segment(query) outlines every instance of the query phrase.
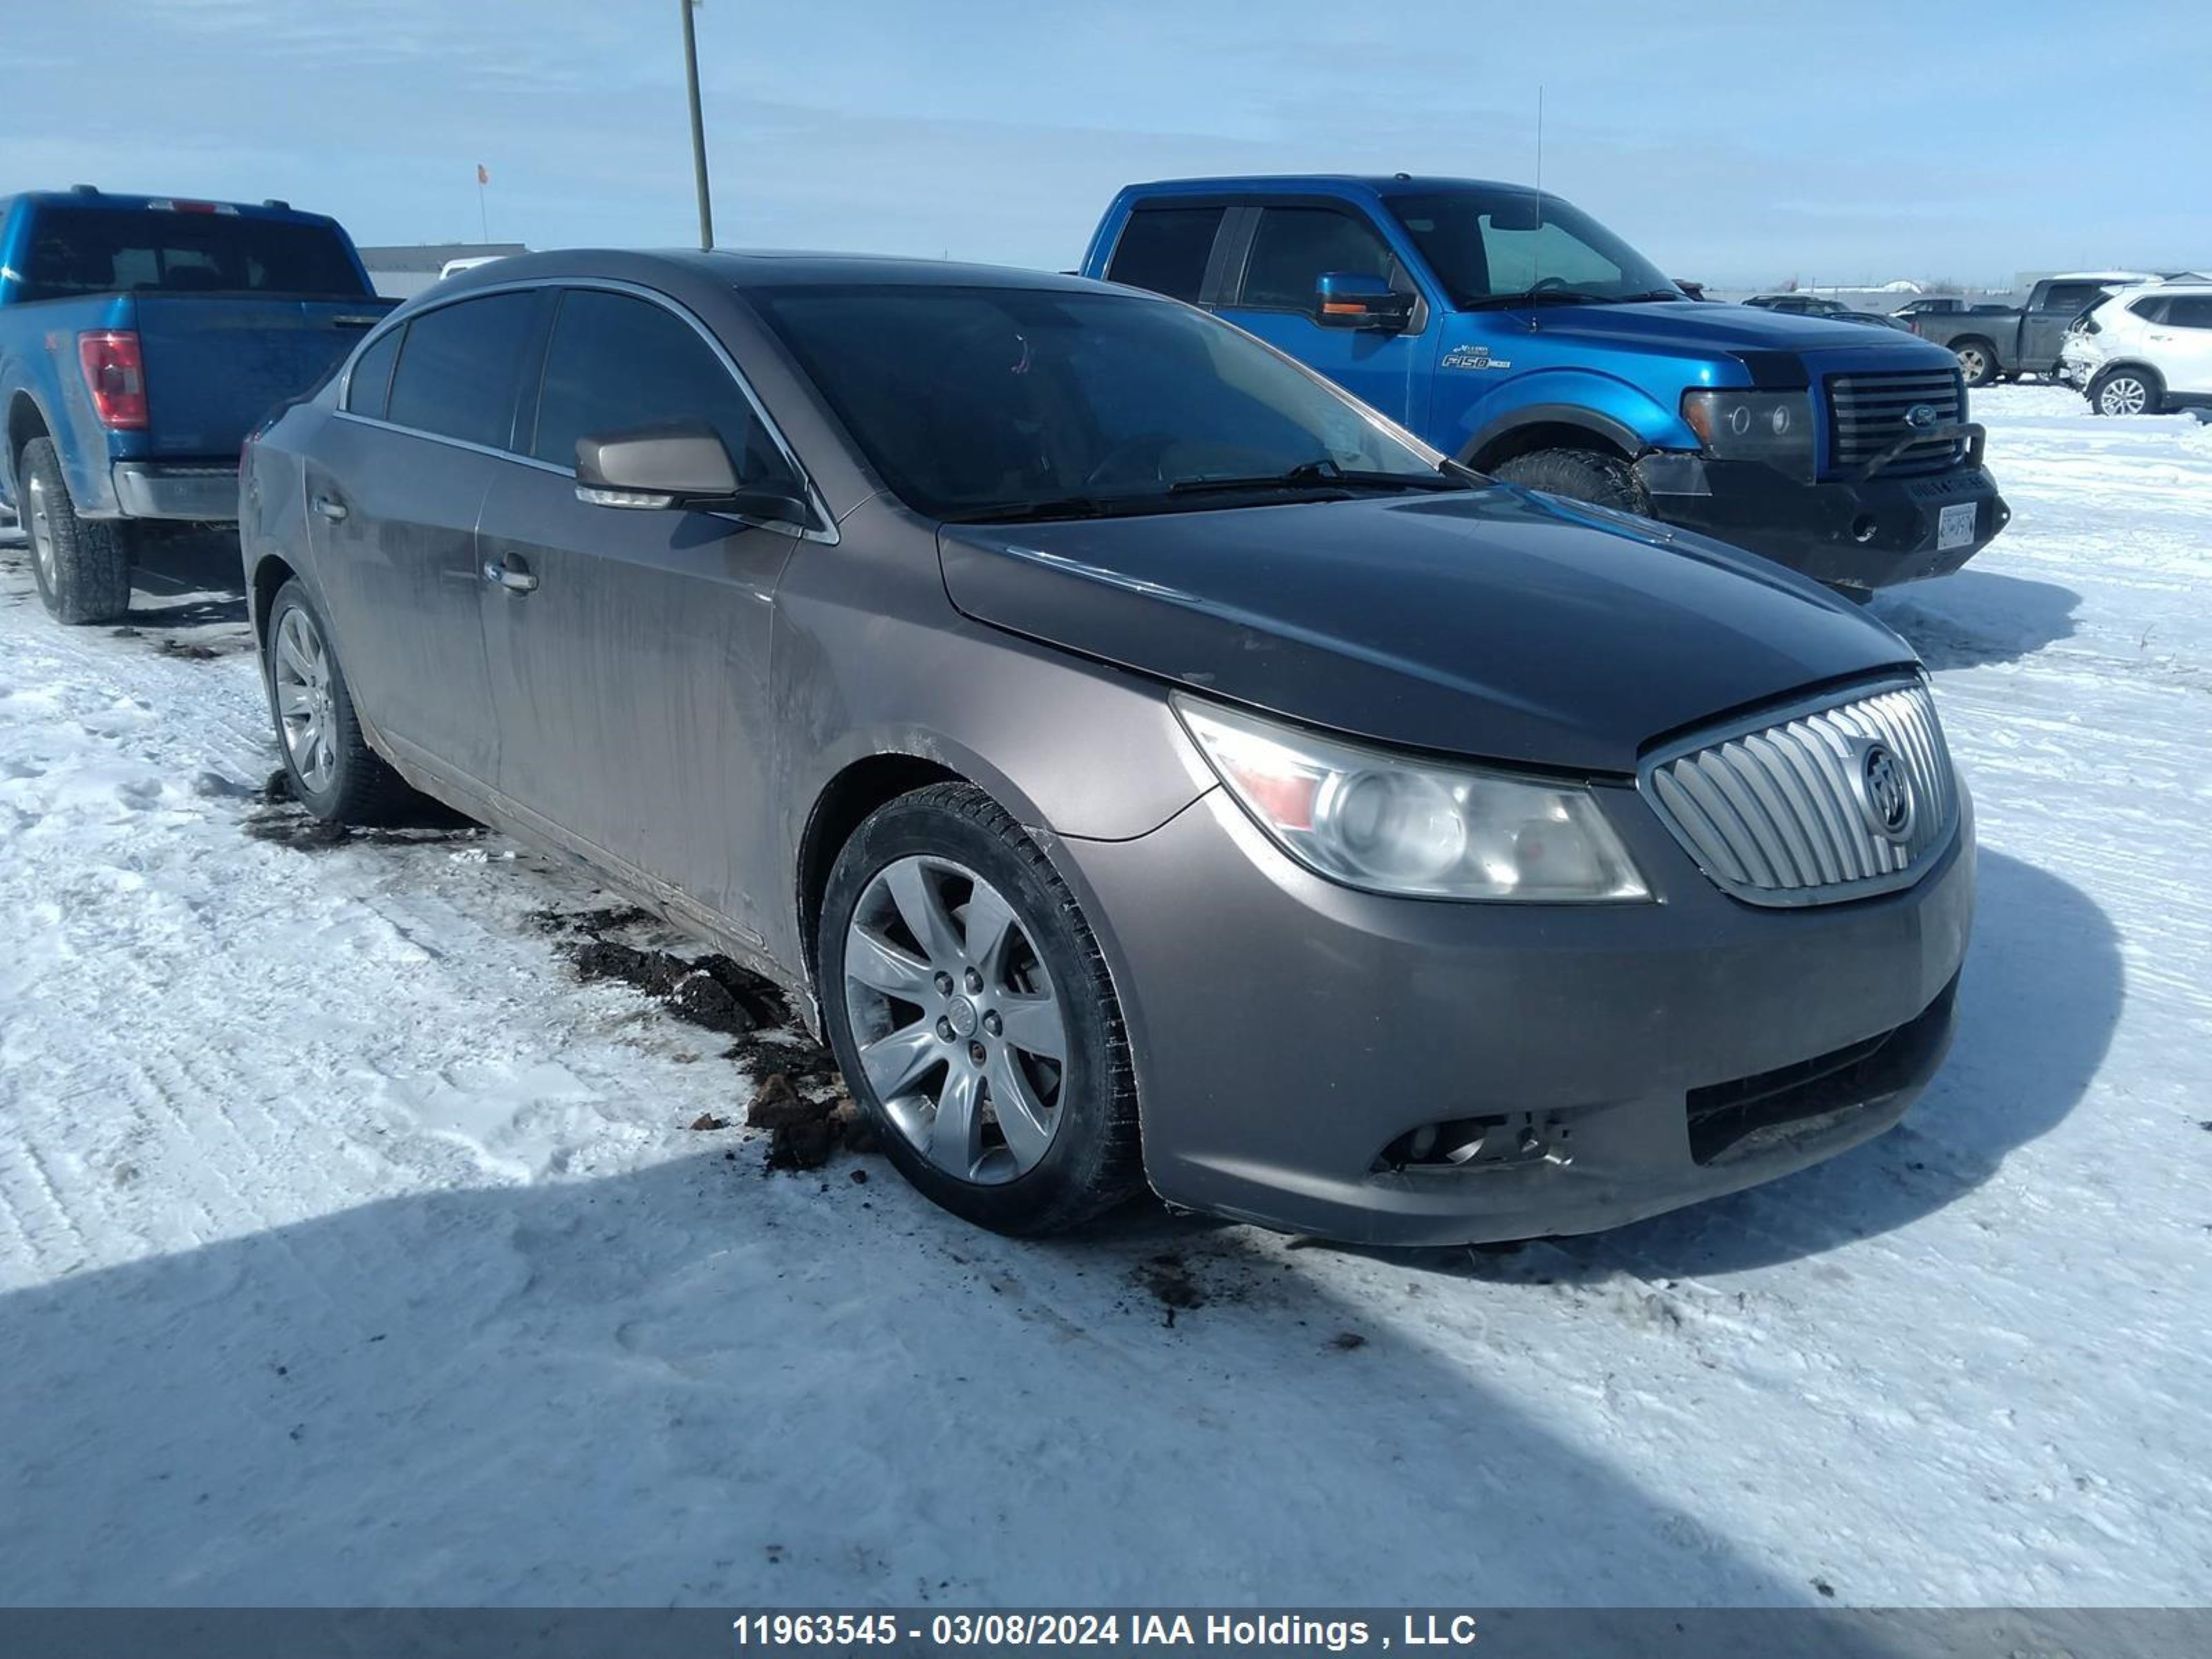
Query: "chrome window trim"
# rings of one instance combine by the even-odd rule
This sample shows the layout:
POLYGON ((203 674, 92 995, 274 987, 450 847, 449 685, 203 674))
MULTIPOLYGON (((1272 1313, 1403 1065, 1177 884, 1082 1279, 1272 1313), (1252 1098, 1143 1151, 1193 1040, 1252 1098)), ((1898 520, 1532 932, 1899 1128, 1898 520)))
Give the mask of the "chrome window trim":
MULTIPOLYGON (((578 289, 618 293, 659 306, 687 324, 707 346, 737 385, 752 413, 801 484, 818 526, 795 526, 787 522, 718 511, 707 514, 729 522, 795 535, 801 539, 834 545, 841 540, 837 523, 811 476, 727 349, 696 315, 666 295, 639 283, 618 278, 546 276, 489 284, 390 315, 357 345, 347 359, 339 383, 334 417, 574 478, 574 469, 507 448, 485 445, 358 413, 349 408, 355 365, 378 340, 428 313, 494 295, 578 289)), ((550 352, 550 331, 544 344, 550 352)))
POLYGON ((1699 729, 1652 750, 1638 761, 1637 790, 1684 853, 1717 888, 1739 901, 1764 908, 1796 908, 1850 902, 1898 891, 1918 884, 1955 845, 1963 817, 1963 785, 1945 738, 1929 684, 1923 672, 1899 672, 1832 689, 1731 721, 1699 729), (1782 888, 1732 878, 1711 866, 1698 850, 1698 836, 1668 808, 1656 785, 1658 774, 1686 757, 1789 726, 1809 717, 1851 708, 1874 698, 1899 693, 1917 694, 1924 700, 1929 726, 1947 786, 1942 816, 1924 842, 1896 870, 1878 875, 1819 884, 1782 888))

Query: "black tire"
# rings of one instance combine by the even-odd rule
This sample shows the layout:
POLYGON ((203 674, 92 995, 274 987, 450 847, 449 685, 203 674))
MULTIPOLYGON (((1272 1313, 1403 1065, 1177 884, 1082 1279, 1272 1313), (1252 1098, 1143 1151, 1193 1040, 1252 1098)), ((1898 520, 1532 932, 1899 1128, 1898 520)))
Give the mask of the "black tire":
POLYGON ((1994 347, 1985 340, 1972 338, 1954 343, 1953 351, 1959 362, 1965 383, 1969 388, 1988 386, 1999 378, 2002 373, 1994 347))
POLYGON ((261 653, 263 675, 283 765, 295 798, 316 818, 343 824, 369 825, 402 821, 421 809, 423 799, 368 747, 361 730, 331 631, 301 581, 293 578, 280 588, 270 607, 261 653), (277 652, 287 617, 297 611, 321 643, 327 664, 328 717, 331 765, 329 777, 320 784, 312 781, 288 738, 286 716, 279 706, 277 652))
POLYGON ((890 801, 865 820, 838 854, 827 886, 817 932, 822 1009, 831 1046, 854 1100, 892 1164, 923 1194, 957 1216, 992 1231, 1018 1236, 1042 1236, 1074 1227, 1121 1202, 1142 1187, 1143 1168, 1133 1073, 1125 1027, 1106 964, 1076 897, 1041 850, 988 794, 969 784, 949 782, 928 786, 890 801), (892 1119, 865 1073, 846 994, 847 932, 877 874, 913 856, 948 860, 984 878, 1006 899, 1059 993, 1068 1051, 1059 1082, 1056 1128, 1040 1162, 1012 1179, 988 1185, 964 1179, 933 1162, 892 1119))
POLYGON ((1491 477, 1534 489, 1647 517, 1650 505, 1648 495, 1638 481, 1629 463, 1620 457, 1590 450, 1553 448, 1528 452, 1486 469, 1491 477))
POLYGON ((71 625, 111 623, 126 617, 131 605, 131 527, 120 521, 85 520, 77 514, 52 440, 40 436, 24 447, 18 466, 21 518, 30 546, 35 581, 43 604, 58 622, 71 625))
POLYGON ((2093 414, 2120 416, 2133 414, 2155 415, 2163 412, 2165 391, 2161 379, 2152 371, 2132 365, 2119 365, 2103 369, 2092 380, 2085 392, 2093 414), (2142 400, 2139 409, 2126 406, 2133 400, 2126 394, 2130 383, 2141 388, 2142 400))

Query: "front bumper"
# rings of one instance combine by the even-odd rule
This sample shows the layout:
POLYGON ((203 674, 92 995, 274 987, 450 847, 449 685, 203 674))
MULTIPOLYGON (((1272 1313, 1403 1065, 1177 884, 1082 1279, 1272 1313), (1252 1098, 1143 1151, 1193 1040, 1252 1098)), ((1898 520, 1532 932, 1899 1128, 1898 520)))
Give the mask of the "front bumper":
POLYGON ((1759 463, 1718 461, 1692 453, 1658 451, 1638 460, 1635 470, 1650 500, 1652 516, 1762 555, 1826 584, 1871 589, 1947 574, 1963 566, 2003 529, 2011 515, 1990 473, 1976 459, 1945 473, 1901 477, 1881 475, 1805 483, 1759 463), (1972 537, 1951 547, 1939 546, 1942 508, 1970 504, 1974 508, 1972 537))
POLYGON ((1914 887, 1884 896, 1803 910, 1759 909, 1729 898, 1699 871, 1633 792, 1607 790, 1610 812, 1662 902, 1608 906, 1465 904, 1381 897, 1327 883, 1282 854, 1218 788, 1158 830, 1134 841, 1059 844, 1109 956, 1133 1040, 1149 1176, 1166 1200, 1300 1233, 1381 1244, 1455 1243, 1593 1231, 1768 1180, 1844 1151, 1895 1123, 1940 1063, 1951 1032, 1953 992, 1967 943, 1974 883, 1971 811, 1963 812, 1955 841, 1914 887), (1439 1122, 1461 1143, 1478 1123, 1481 1155, 1461 1165, 1407 1160, 1407 1137, 1439 1122))
POLYGON ((112 474, 118 514, 122 518, 207 522, 234 522, 239 517, 239 471, 236 465, 216 463, 187 465, 126 461, 113 464, 112 474))

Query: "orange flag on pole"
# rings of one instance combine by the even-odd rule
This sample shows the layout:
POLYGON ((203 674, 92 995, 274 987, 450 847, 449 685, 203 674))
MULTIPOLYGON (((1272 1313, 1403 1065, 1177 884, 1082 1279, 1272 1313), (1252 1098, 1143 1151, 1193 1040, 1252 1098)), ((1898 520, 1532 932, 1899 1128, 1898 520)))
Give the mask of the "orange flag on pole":
POLYGON ((489 175, 488 171, 483 164, 479 163, 477 167, 477 182, 482 185, 489 185, 489 175))

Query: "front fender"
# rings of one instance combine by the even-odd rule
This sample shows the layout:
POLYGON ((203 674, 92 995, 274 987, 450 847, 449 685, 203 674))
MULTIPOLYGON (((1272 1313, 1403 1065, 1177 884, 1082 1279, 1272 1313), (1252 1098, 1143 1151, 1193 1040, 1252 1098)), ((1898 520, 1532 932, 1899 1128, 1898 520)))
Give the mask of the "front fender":
POLYGON ((1453 453, 1479 466, 1484 454, 1516 430, 1538 425, 1572 427, 1588 432, 1631 458, 1651 449, 1695 449, 1698 441, 1680 418, 1679 409, 1669 408, 1638 386, 1619 377, 1579 368, 1537 369, 1515 377, 1462 411, 1450 430, 1453 453))

